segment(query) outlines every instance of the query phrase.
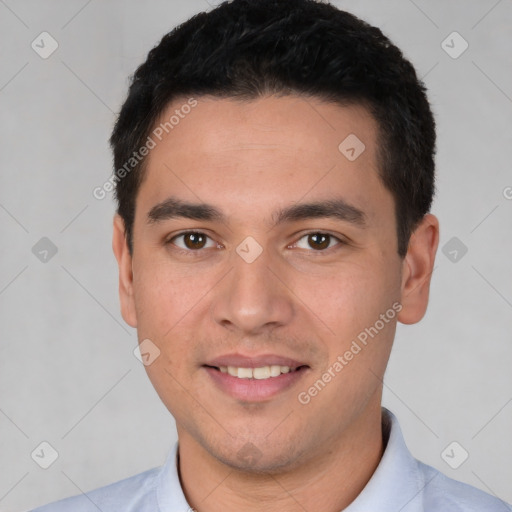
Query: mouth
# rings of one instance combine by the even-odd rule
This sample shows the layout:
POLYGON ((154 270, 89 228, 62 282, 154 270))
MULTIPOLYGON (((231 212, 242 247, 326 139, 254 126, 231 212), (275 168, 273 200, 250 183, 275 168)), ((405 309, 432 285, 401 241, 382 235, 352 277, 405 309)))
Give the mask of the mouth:
POLYGON ((218 390, 242 402, 261 402, 272 398, 296 385, 310 369, 309 365, 289 358, 270 355, 265 355, 251 358, 234 354, 218 358, 202 366, 206 371, 218 390))

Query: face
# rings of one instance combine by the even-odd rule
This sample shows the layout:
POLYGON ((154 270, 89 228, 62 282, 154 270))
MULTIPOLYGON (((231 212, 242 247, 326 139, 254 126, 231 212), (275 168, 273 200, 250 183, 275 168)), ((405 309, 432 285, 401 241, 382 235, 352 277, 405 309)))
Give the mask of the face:
POLYGON ((377 175, 377 124, 362 106, 342 106, 291 96, 242 102, 226 99, 198 98, 194 108, 179 110, 188 100, 175 101, 162 116, 163 123, 177 110, 187 111, 171 129, 153 137, 156 144, 148 156, 146 174, 137 196, 132 255, 127 251, 121 219, 115 220, 114 247, 120 266, 120 289, 123 316, 145 342, 152 361, 146 368, 155 389, 176 420, 181 443, 194 443, 214 458, 235 468, 271 471, 301 463, 336 445, 368 412, 380 410, 382 379, 392 344, 397 318, 409 323, 420 319, 426 306, 425 278, 436 246, 436 227, 416 233, 416 243, 404 260, 398 256, 394 200, 377 175))

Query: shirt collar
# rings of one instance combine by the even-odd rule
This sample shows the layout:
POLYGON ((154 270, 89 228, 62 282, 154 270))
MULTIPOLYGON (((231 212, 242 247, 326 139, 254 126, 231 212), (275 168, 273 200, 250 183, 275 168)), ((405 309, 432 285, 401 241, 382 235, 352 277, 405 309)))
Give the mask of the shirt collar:
MULTIPOLYGON (((382 408, 382 421, 384 442, 387 436, 387 444, 382 458, 376 470, 363 490, 353 502, 346 508, 344 512, 367 512, 371 510, 379 510, 379 512, 423 512, 423 495, 422 491, 430 481, 426 479, 424 472, 420 471, 417 460, 412 456, 406 446, 397 418, 387 408, 382 408)), ((435 478, 437 474, 430 478, 435 478)))
POLYGON ((157 486, 157 499, 160 512, 191 512, 192 509, 186 500, 180 482, 178 471, 178 441, 170 451, 158 479, 157 486))

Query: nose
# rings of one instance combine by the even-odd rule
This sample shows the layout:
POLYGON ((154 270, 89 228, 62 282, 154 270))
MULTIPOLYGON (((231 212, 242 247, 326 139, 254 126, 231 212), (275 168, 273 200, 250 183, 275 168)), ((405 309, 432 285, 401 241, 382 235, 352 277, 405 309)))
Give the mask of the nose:
POLYGON ((286 278, 283 267, 272 261, 264 250, 256 260, 249 263, 235 253, 232 258, 234 267, 216 289, 216 293, 212 301, 211 311, 215 322, 226 328, 243 335, 254 335, 286 325, 292 320, 294 314, 293 293, 286 285, 286 278))

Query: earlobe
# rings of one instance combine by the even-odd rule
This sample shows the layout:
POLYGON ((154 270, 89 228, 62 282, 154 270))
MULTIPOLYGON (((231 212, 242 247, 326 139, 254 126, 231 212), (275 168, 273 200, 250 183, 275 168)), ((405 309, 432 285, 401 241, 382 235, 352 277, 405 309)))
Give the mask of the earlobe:
POLYGON ((135 328, 137 326, 133 287, 132 255, 130 253, 125 234, 125 226, 123 220, 117 213, 114 218, 113 227, 113 231, 112 248, 118 264, 119 272, 119 295, 122 315, 124 319, 130 326, 135 328))
POLYGON ((401 293, 401 299, 402 309, 397 317, 401 323, 408 324, 419 322, 425 314, 428 304, 430 285, 439 239, 439 221, 433 214, 426 214, 411 236, 407 253, 403 262, 401 293))

